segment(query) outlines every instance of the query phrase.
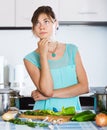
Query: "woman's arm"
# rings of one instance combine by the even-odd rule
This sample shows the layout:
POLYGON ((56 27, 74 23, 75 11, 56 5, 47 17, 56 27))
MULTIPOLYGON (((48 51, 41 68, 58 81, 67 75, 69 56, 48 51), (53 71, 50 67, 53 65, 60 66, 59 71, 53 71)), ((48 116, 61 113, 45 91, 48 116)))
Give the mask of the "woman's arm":
POLYGON ((47 97, 52 97, 53 93, 53 82, 52 77, 51 75, 49 66, 47 57, 48 51, 48 40, 46 39, 42 39, 44 40, 39 41, 38 46, 39 53, 40 55, 40 59, 41 69, 39 69, 34 65, 27 60, 25 58, 24 63, 26 68, 33 82, 37 88, 38 91, 42 94, 47 97))
POLYGON ((70 97, 74 97, 85 93, 89 92, 88 83, 87 76, 85 70, 83 66, 79 52, 77 52, 75 61, 76 63, 76 71, 78 80, 78 84, 71 86, 65 87, 67 88, 58 89, 54 90, 53 98, 54 97, 65 98, 70 97))
MULTIPOLYGON (((84 67, 83 67, 81 59, 79 53, 77 53, 76 56, 76 61, 75 59, 76 65, 76 71, 78 79, 78 84, 71 86, 65 87, 67 88, 58 89, 54 90, 53 96, 51 97, 66 98, 73 97, 89 92, 88 83, 87 77, 84 67)), ((35 101, 40 100, 45 100, 49 98, 50 97, 48 97, 41 95, 42 94, 38 91, 33 91, 32 93, 32 97, 33 97, 35 101)))
MULTIPOLYGON (((66 98, 71 97, 77 96, 85 93, 89 92, 87 76, 81 60, 81 58, 79 54, 79 52, 77 52, 75 61, 76 63, 76 71, 78 80, 78 84, 64 88, 53 90, 53 83, 49 68, 48 64, 46 59, 43 59, 43 61, 41 56, 41 64, 43 67, 43 69, 41 71, 31 63, 29 61, 25 60, 25 65, 32 80, 37 87, 37 89, 36 93, 35 92, 34 90, 32 93, 32 97, 36 100, 45 100, 50 97, 66 98), (44 90, 41 91, 41 88, 39 87, 40 83, 41 80, 42 84, 41 85, 43 86, 44 90), (38 94, 39 92, 38 96, 39 98, 36 97, 36 94, 37 92, 38 94), (49 88, 48 85, 51 86, 49 90, 49 88), (48 79, 50 76, 50 80, 48 79), (52 92, 50 95, 50 91, 52 92)), ((47 57, 42 57, 45 58, 47 57)))
MULTIPOLYGON (((24 59, 24 63, 28 73, 29 73, 30 76, 33 82, 37 88, 37 90, 45 96, 50 97, 52 96, 53 92, 53 86, 52 88, 53 83, 51 79, 49 78, 49 74, 47 74, 51 72, 48 72, 48 67, 45 67, 45 64, 44 67, 40 70, 34 65, 30 62, 28 60, 24 59), (44 70, 45 69, 47 70, 44 70)), ((43 63, 45 63, 44 61, 43 63)))

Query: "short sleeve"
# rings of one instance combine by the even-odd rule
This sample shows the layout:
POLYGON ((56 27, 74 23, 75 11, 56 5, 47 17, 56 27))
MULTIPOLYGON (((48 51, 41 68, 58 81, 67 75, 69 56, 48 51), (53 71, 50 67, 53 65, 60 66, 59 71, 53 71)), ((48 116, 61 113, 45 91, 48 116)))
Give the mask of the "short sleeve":
POLYGON ((75 57, 78 50, 78 47, 76 45, 72 44, 68 44, 68 49, 67 47, 68 53, 70 58, 73 63, 74 65, 75 63, 75 57))
POLYGON ((36 66, 36 67, 40 68, 40 59, 39 54, 36 53, 36 52, 32 52, 30 53, 23 58, 27 60, 30 62, 36 66))

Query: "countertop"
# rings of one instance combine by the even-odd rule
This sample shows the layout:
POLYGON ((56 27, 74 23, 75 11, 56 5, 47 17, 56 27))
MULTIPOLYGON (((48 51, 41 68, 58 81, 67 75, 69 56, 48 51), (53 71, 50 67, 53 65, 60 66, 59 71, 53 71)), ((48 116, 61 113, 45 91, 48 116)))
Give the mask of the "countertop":
MULTIPOLYGON (((95 122, 89 122, 91 121, 87 122, 68 122, 58 125, 54 125, 54 129, 52 129, 53 130, 107 130, 107 127, 100 127, 96 126, 95 122)), ((18 125, 11 123, 3 121, 0 117, 0 130, 51 130, 51 129, 47 128, 39 127, 32 128, 28 126, 22 125, 18 125)), ((41 122, 42 121, 38 121, 34 120, 37 122, 41 122)))

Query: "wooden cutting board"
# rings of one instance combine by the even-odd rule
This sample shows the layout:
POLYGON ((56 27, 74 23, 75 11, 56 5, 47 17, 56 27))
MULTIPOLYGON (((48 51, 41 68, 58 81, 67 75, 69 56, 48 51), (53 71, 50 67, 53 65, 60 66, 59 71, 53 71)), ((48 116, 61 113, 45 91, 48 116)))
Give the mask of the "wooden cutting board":
POLYGON ((20 114, 19 117, 22 118, 34 119, 41 120, 45 120, 47 117, 47 121, 49 121, 49 122, 61 120, 63 122, 65 122, 70 121, 70 120, 72 116, 73 115, 67 116, 52 116, 54 115, 41 116, 30 115, 20 114))

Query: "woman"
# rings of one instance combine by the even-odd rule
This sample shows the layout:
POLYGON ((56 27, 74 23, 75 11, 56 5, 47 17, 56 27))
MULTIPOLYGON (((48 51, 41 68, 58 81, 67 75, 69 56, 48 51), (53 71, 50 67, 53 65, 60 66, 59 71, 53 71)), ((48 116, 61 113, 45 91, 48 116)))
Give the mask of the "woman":
POLYGON ((78 49, 74 44, 60 43, 60 42, 53 39, 55 35, 55 30, 57 29, 58 25, 55 15, 51 7, 47 6, 41 6, 34 12, 31 22, 32 20, 33 27, 32 25, 33 34, 40 39, 39 40, 37 44, 38 44, 38 48, 32 52, 25 56, 24 61, 25 66, 31 78, 37 89, 32 92, 32 96, 35 101, 34 110, 39 109, 48 109, 53 110, 53 107, 57 108, 58 112, 62 109, 63 105, 64 107, 75 106, 76 110, 81 110, 81 107, 78 95, 86 93, 89 91, 88 86, 88 82, 85 70, 82 64, 82 63, 78 49))

